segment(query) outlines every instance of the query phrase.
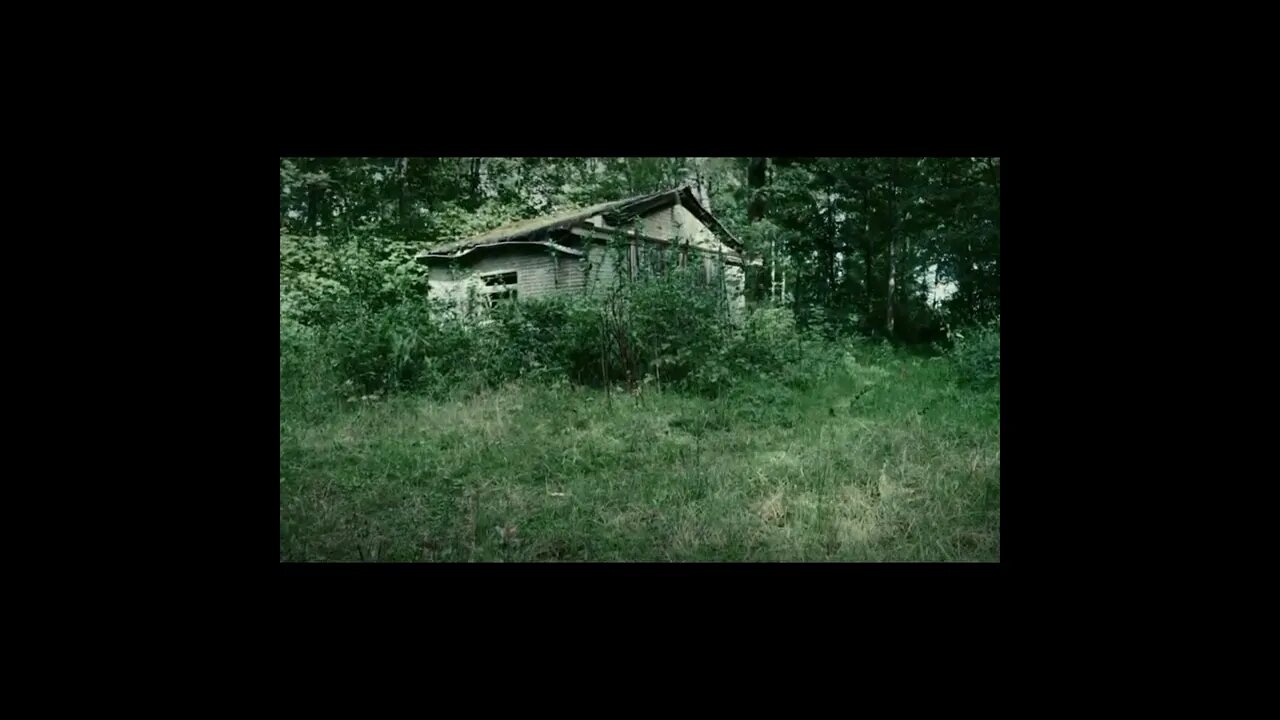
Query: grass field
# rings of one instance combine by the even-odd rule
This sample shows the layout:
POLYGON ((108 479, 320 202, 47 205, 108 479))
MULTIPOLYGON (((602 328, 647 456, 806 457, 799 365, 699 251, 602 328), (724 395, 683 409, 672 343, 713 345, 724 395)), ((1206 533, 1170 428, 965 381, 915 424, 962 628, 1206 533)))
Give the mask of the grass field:
POLYGON ((790 390, 762 382, 747 383, 714 400, 648 390, 636 395, 549 384, 512 385, 469 398, 439 402, 405 396, 357 403, 303 420, 285 414, 281 422, 280 551, 282 561, 999 561, 1000 544, 1000 442, 998 389, 980 392, 956 385, 946 360, 887 355, 875 360, 847 355, 839 368, 810 390, 790 390))

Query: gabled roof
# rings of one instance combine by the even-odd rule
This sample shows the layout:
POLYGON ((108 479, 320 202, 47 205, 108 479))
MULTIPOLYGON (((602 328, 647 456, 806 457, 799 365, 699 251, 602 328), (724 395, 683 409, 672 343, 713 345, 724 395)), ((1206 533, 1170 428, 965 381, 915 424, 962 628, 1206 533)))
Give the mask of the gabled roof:
POLYGON ((725 244, 741 252, 742 246, 739 240, 727 231, 711 213, 698 202, 691 188, 686 185, 674 189, 598 204, 541 217, 517 221, 469 238, 441 244, 419 253, 418 257, 454 257, 472 248, 515 241, 580 224, 597 215, 603 215, 613 225, 617 226, 637 216, 678 204, 683 206, 702 222, 718 234, 725 244))

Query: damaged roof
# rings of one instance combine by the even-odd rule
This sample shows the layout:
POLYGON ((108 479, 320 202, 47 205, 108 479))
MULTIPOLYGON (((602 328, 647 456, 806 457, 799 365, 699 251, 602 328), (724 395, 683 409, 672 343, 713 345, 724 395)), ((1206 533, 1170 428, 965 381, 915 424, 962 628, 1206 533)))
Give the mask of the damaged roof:
POLYGON ((441 244, 419 253, 417 257, 449 257, 472 248, 515 241, 578 225, 597 215, 603 215, 611 224, 616 226, 642 214, 680 204, 721 237, 725 244, 738 251, 743 250, 740 241, 726 230, 711 213, 699 203, 689 186, 683 185, 674 189, 608 202, 534 218, 517 221, 469 238, 441 244))

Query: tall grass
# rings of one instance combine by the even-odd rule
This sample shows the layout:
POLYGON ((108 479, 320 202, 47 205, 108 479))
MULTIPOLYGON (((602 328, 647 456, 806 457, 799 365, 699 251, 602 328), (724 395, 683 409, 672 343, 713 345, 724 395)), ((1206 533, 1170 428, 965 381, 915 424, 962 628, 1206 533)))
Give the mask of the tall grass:
POLYGON ((855 354, 838 372, 803 390, 763 381, 741 383, 715 399, 657 390, 608 397, 598 389, 523 380, 462 399, 436 401, 407 396, 359 404, 316 423, 295 425, 281 439, 281 556, 282 560, 499 561, 614 561, 999 560, 999 436, 997 395, 956 388, 947 364, 897 359, 883 365, 855 354))
POLYGON ((676 281, 638 283, 613 293, 603 304, 581 296, 500 308, 480 323, 424 301, 340 306, 326 326, 309 326, 283 316, 281 336, 281 559, 299 561, 574 561, 999 560, 999 402, 998 325, 961 342, 949 360, 911 357, 882 344, 826 338, 799 330, 786 309, 764 309, 730 319, 706 290, 676 281))

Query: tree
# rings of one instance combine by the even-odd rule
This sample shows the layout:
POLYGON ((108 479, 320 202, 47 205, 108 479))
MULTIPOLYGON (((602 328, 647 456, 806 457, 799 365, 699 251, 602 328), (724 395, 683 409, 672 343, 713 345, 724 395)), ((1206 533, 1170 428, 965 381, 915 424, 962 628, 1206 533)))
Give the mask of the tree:
MULTIPOLYGON (((764 259, 769 269, 747 267, 747 285, 750 301, 789 299, 801 325, 820 320, 834 330, 881 334, 912 342, 939 312, 952 324, 980 323, 998 316, 1000 297, 999 218, 1000 166, 999 158, 484 158, 303 158, 280 158, 280 227, 283 235, 321 238, 335 249, 349 246, 368 251, 379 262, 390 262, 429 244, 477 233, 509 221, 688 184, 747 247, 750 256, 764 259), (928 304, 933 282, 954 283, 954 290, 937 311, 928 304)), ((301 242, 299 253, 319 246, 301 242)))

